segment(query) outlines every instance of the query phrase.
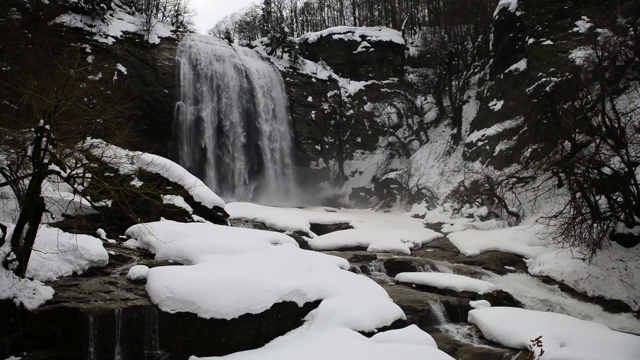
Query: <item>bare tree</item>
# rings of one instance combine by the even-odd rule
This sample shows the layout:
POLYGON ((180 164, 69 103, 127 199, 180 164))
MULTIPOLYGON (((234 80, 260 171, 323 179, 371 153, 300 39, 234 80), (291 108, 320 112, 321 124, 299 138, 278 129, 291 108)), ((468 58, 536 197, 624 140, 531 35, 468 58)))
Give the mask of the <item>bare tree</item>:
POLYGON ((20 212, 11 237, 11 252, 6 259, 5 265, 12 268, 18 276, 24 277, 40 222, 46 209, 42 193, 42 186, 47 177, 54 176, 74 186, 79 184, 74 177, 74 166, 83 161, 83 157, 76 147, 79 142, 88 137, 108 137, 115 140, 117 136, 128 133, 124 115, 127 108, 126 103, 115 90, 111 75, 118 71, 116 63, 87 63, 85 50, 77 46, 70 47, 51 29, 44 26, 41 33, 33 34, 23 45, 11 50, 11 54, 3 54, 2 62, 14 62, 0 82, 4 101, 0 112, 1 148, 5 151, 0 169, 4 181, 0 185, 12 187, 20 204, 20 212), (44 68, 43 63, 52 65, 44 68))

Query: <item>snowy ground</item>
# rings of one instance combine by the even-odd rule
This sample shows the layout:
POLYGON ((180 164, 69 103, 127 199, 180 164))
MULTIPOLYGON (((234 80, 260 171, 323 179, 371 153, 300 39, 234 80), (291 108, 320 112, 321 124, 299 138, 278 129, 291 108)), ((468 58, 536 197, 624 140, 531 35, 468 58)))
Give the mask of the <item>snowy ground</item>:
MULTIPOLYGON (((294 239, 283 233, 220 226, 208 223, 183 223, 160 221, 133 226, 126 232, 131 239, 124 245, 148 249, 160 258, 185 264, 152 268, 134 267, 128 275, 132 279, 147 278, 147 290, 153 302, 165 312, 192 312, 203 318, 231 319, 247 313, 259 313, 279 302, 288 301, 300 304, 322 299, 320 306, 309 314, 304 325, 261 348, 223 356, 230 359, 349 358, 387 359, 393 356, 405 359, 452 359, 439 350, 430 335, 414 326, 382 332, 368 339, 358 332, 372 332, 406 316, 380 286, 368 278, 348 271, 349 263, 341 258, 300 248, 294 239)), ((640 321, 631 314, 609 314, 597 306, 569 298, 557 288, 543 283, 527 274, 488 275, 480 279, 440 273, 404 273, 395 278, 399 282, 420 284, 460 291, 483 293, 499 289, 509 292, 528 309, 491 307, 487 302, 475 303, 469 318, 487 338, 508 347, 526 349, 531 340, 542 334, 546 359, 636 359, 640 349, 640 337, 611 330, 616 329, 639 334, 640 321)), ((496 222, 481 227, 463 220, 450 220, 448 237, 462 253, 472 255, 491 250, 511 252, 525 256, 531 273, 548 275, 586 293, 621 300, 637 309, 639 268, 638 249, 622 250, 613 245, 601 252, 591 265, 569 256, 568 252, 544 241, 544 233, 534 225, 507 228, 496 222)), ((224 206, 233 217, 258 221, 285 232, 299 231, 308 234, 309 245, 317 249, 337 249, 356 246, 366 247, 370 251, 408 254, 442 235, 424 227, 424 220, 405 214, 323 208, 274 208, 245 203, 231 203, 224 206), (311 231, 311 223, 327 224, 348 223, 354 228, 319 236, 311 231)), ((108 259, 99 239, 87 236, 75 236, 44 226, 36 243, 45 255, 32 257, 30 276, 35 280, 19 280, 6 270, 1 270, 0 298, 9 298, 31 309, 54 297, 52 289, 41 282, 84 271, 90 266, 103 266, 108 259)))

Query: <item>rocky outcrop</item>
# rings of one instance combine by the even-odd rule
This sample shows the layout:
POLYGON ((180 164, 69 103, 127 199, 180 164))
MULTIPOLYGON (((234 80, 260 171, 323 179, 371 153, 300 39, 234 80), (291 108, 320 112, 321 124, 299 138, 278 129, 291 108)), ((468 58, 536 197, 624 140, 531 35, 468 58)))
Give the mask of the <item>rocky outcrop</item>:
POLYGON ((400 78, 404 75, 405 55, 405 46, 402 38, 394 39, 385 36, 387 32, 399 37, 396 31, 384 28, 362 28, 340 27, 326 30, 322 32, 308 34, 302 37, 299 42, 302 56, 307 59, 316 62, 324 62, 334 71, 342 77, 357 81, 376 80, 385 80, 393 77, 400 78))

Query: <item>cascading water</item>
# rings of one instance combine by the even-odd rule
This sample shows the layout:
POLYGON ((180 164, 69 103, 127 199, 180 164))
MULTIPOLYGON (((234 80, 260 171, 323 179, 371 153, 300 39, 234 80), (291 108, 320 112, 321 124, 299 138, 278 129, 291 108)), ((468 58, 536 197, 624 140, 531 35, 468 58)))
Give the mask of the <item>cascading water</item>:
POLYGON ((145 310, 145 328, 144 351, 146 359, 161 360, 167 359, 169 356, 160 349, 158 318, 156 307, 151 306, 145 310))
POLYGON ((114 356, 114 360, 123 360, 122 354, 121 343, 122 315, 122 309, 115 309, 115 343, 114 356))
POLYGON ((196 175, 221 196, 229 200, 246 200, 268 202, 286 202, 294 189, 291 152, 292 136, 284 83, 277 69, 271 64, 265 61, 254 51, 237 46, 232 46, 221 40, 206 35, 188 34, 181 40, 178 50, 180 85, 180 99, 176 111, 175 132, 180 164, 196 175))
POLYGON ((97 360, 96 351, 96 332, 95 319, 93 313, 88 315, 89 335, 88 342, 89 342, 88 347, 88 355, 87 360, 97 360))
POLYGON ((443 304, 438 300, 430 300, 428 302, 431 312, 431 320, 434 325, 440 325, 450 323, 450 319, 449 318, 446 310, 443 304))

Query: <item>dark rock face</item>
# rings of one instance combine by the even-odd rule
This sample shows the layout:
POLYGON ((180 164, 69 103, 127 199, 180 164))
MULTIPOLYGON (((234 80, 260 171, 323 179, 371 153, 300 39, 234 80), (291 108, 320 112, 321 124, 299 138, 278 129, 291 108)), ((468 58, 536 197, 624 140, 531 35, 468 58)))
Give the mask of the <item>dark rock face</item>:
MULTIPOLYGON (((363 36, 349 40, 331 36, 323 36, 312 42, 306 41, 300 42, 301 52, 303 57, 315 62, 323 61, 340 76, 358 81, 375 80, 385 80, 392 77, 401 78, 404 72, 405 58, 404 54, 405 46, 391 41, 373 41, 363 36)), ((342 33, 334 33, 334 35, 353 35, 353 31, 346 30, 342 33)))
POLYGON ((114 45, 108 48, 111 53, 127 70, 127 75, 121 75, 119 80, 123 82, 123 91, 129 94, 131 108, 135 110, 131 117, 134 124, 133 130, 139 141, 130 145, 133 149, 151 152, 174 159, 177 157, 169 152, 176 101, 176 90, 179 85, 176 73, 176 52, 178 40, 171 38, 163 38, 158 45, 147 44, 134 37, 121 40, 114 45))
POLYGON ((291 72, 283 72, 282 75, 285 81, 285 85, 289 101, 289 110, 291 118, 294 142, 294 163, 296 168, 297 182, 303 189, 311 184, 315 185, 314 177, 328 178, 328 173, 326 168, 319 171, 312 171, 309 166, 311 162, 319 160, 323 155, 320 149, 316 146, 323 137, 323 131, 320 120, 322 109, 322 105, 327 93, 339 89, 336 80, 319 80, 307 75, 291 72))
POLYGON ((225 355, 235 352, 259 347, 301 325, 304 317, 320 302, 310 303, 299 308, 295 303, 279 303, 261 314, 244 315, 232 320, 204 319, 190 313, 169 314, 158 310, 152 305, 138 305, 119 308, 101 307, 100 303, 90 306, 77 306, 73 304, 45 306, 33 312, 12 308, 12 304, 3 301, 3 314, 8 314, 9 327, 5 330, 13 330, 17 333, 2 334, 2 342, 5 350, 4 357, 25 352, 23 359, 161 359, 187 359, 190 355, 203 356, 225 355))
POLYGON ((518 119, 517 124, 512 123, 497 134, 485 136, 478 140, 465 144, 464 159, 490 165, 499 170, 511 165, 525 162, 534 162, 548 155, 571 132, 555 116, 565 117, 554 113, 554 109, 572 99, 577 89, 585 86, 572 77, 576 71, 576 63, 568 57, 571 51, 590 42, 589 34, 582 34, 573 30, 581 15, 592 19, 615 18, 606 7, 606 2, 561 0, 557 1, 527 0, 518 2, 518 8, 515 13, 504 9, 498 13, 493 23, 493 37, 491 61, 491 77, 484 93, 478 113, 470 125, 470 133, 518 119), (526 71, 505 71, 523 59, 527 59, 526 71), (500 109, 495 111, 488 106, 493 100, 505 101, 500 109), (561 79, 552 85, 545 78, 561 79))

